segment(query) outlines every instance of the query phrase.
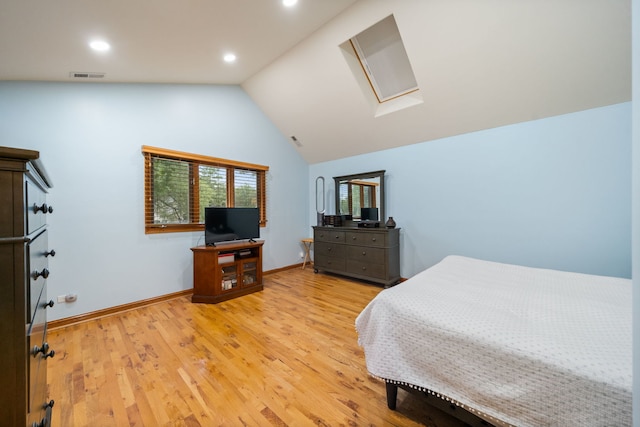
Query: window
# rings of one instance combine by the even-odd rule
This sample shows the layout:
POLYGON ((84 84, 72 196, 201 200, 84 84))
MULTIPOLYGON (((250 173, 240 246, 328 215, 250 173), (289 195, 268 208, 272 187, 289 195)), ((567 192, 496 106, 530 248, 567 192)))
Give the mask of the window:
POLYGON ((260 226, 266 226, 266 173, 268 166, 258 165, 146 146, 142 146, 142 151, 145 161, 145 233, 196 231, 204 229, 204 209, 209 206, 224 207, 258 207, 260 212, 260 226))
POLYGON ((383 102, 419 89, 409 61, 406 51, 393 15, 391 15, 355 36, 350 40, 365 73, 379 102, 383 102))
POLYGON ((372 182, 352 180, 340 186, 340 212, 351 212, 356 219, 360 217, 361 207, 377 207, 376 196, 376 191, 377 183, 372 182))
POLYGON ((375 117, 377 117, 417 105, 422 104, 423 100, 407 52, 394 16, 390 15, 349 39, 340 45, 343 54, 356 80, 367 100, 371 106, 375 117))

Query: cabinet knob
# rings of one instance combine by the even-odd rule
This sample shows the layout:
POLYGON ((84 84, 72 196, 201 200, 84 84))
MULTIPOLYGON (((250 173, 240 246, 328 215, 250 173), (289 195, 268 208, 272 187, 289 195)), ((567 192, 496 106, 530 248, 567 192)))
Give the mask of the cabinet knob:
POLYGON ((372 240, 373 242, 377 241, 377 238, 373 237, 372 240))
POLYGON ((39 354, 37 353, 41 353, 45 354, 49 349, 49 347, 48 343, 44 342, 42 347, 34 346, 33 350, 32 351, 33 356, 35 357, 39 354))
POLYGON ((362 255, 365 256, 366 256, 366 251, 362 251, 362 255))
POLYGON ((51 250, 49 251, 48 251, 44 253, 45 257, 51 256, 54 257, 56 253, 55 254, 55 250, 51 250))
POLYGON ((46 268, 44 268, 41 272, 35 271, 34 274, 34 278, 37 279, 41 276, 46 279, 47 279, 50 273, 48 269, 46 268))
POLYGON ((44 354, 43 358, 46 359, 49 357, 54 357, 55 355, 55 351, 53 350, 49 351, 48 353, 44 354))
POLYGON ((54 400, 50 400, 49 402, 44 404, 43 409, 47 410, 45 409, 49 408, 53 408, 53 407, 55 403, 55 401, 54 400))
POLYGON ((49 302, 43 304, 43 308, 48 308, 46 307, 52 308, 54 305, 55 304, 53 300, 49 300, 49 302))
POLYGON ((34 213, 39 213, 37 212, 42 211, 44 215, 45 214, 54 212, 52 206, 49 206, 45 203, 44 203, 40 206, 39 206, 36 204, 34 204, 33 209, 34 213))
POLYGON ((33 422, 32 427, 46 427, 50 424, 48 424, 48 420, 45 416, 39 423, 37 422, 33 422))

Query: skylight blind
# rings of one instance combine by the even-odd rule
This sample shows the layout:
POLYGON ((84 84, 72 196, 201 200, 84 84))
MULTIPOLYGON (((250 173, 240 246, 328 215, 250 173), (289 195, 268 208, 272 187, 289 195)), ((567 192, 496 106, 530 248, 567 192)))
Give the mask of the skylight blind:
POLYGON ((360 33, 350 40, 363 68, 379 102, 383 102, 416 90, 418 86, 408 57, 393 15, 391 15, 360 33))

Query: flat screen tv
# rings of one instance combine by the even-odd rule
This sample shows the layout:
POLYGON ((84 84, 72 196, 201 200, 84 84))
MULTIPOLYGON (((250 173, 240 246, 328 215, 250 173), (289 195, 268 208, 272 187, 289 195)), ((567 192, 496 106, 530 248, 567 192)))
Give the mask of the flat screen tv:
POLYGON ((214 245, 217 243, 239 240, 252 240, 260 237, 259 218, 259 212, 258 208, 233 208, 211 207, 205 207, 205 244, 209 246, 214 245))
POLYGON ((361 220, 366 221, 378 221, 378 208, 374 207, 364 207, 362 208, 361 209, 361 220))

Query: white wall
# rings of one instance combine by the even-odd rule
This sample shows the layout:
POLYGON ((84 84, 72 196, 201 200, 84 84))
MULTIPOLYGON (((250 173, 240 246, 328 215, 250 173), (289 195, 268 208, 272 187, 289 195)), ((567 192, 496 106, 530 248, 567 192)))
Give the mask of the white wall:
POLYGON ((55 210, 50 219, 50 245, 58 254, 50 261, 49 298, 71 292, 79 293, 78 301, 70 304, 58 304, 50 311, 50 319, 62 318, 192 288, 192 255, 189 248, 203 243, 203 233, 180 233, 145 235, 144 225, 142 144, 267 165, 268 225, 261 229, 261 237, 265 240, 263 269, 270 270, 301 262, 299 238, 307 231, 306 210, 309 198, 305 179, 308 174, 308 166, 287 140, 263 114, 239 86, 166 85, 0 82, 0 140, 2 145, 38 150, 54 185, 48 200, 55 210))
MULTIPOLYGON (((386 216, 393 216, 401 230, 401 276, 409 277, 436 263, 448 254, 458 254, 496 261, 594 274, 631 277, 631 103, 610 106, 508 126, 312 165, 309 169, 309 192, 313 193, 316 176, 324 176, 327 181, 327 214, 335 213, 333 176, 386 169, 386 216)), ((309 222, 316 224, 314 198, 309 203, 309 222)))

